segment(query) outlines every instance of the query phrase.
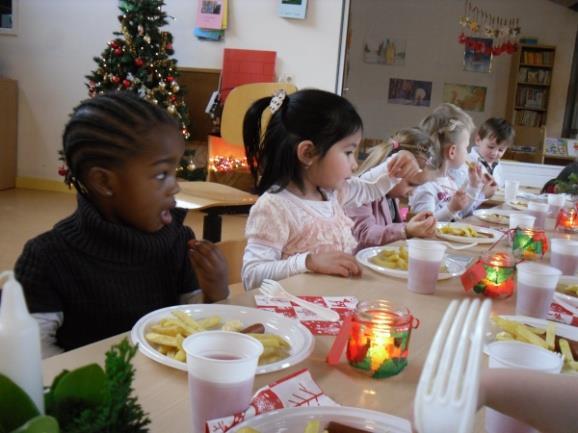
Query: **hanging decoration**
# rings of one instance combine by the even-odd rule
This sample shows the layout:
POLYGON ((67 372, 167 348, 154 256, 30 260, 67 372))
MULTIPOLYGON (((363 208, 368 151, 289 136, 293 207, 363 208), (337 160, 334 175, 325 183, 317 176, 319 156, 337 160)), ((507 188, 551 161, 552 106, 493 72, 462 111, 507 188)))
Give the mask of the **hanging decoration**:
POLYGON ((465 3, 464 15, 460 17, 459 23, 462 28, 458 40, 459 44, 464 44, 469 50, 486 55, 498 56, 504 54, 514 54, 519 48, 518 40, 521 29, 519 23, 519 18, 507 18, 494 15, 477 6, 473 5, 471 1, 466 0, 465 3), (479 41, 479 38, 487 38, 492 39, 492 44, 485 44, 479 41))

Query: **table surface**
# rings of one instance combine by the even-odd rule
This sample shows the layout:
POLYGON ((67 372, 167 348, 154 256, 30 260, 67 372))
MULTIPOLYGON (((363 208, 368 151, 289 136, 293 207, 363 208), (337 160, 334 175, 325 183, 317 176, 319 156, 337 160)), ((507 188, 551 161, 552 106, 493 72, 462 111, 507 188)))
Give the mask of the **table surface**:
MULTIPOLYGON (((399 375, 385 379, 373 379, 348 365, 344 355, 337 366, 330 366, 324 361, 335 337, 316 336, 315 350, 308 359, 288 369, 255 377, 255 390, 295 371, 307 368, 326 394, 340 404, 381 411, 409 419, 416 386, 428 351, 439 322, 449 302, 453 299, 461 299, 472 295, 465 293, 458 278, 438 282, 436 293, 432 295, 418 295, 407 290, 405 280, 390 278, 364 268, 362 277, 348 279, 316 274, 301 274, 282 281, 283 285, 293 293, 299 295, 354 295, 360 300, 370 300, 385 298, 395 303, 407 306, 420 321, 419 327, 413 330, 409 351, 409 364, 399 375)), ((190 432, 190 412, 186 373, 160 364, 138 353, 134 360, 136 371, 134 387, 140 402, 152 421, 151 432, 190 432)), ((55 375, 65 368, 70 369, 93 362, 103 363, 106 350, 125 335, 120 335, 47 359, 43 362, 45 383, 50 383, 55 375)), ((254 307, 255 290, 228 299, 223 303, 254 307)), ((493 302, 493 314, 514 314, 514 298, 493 302)), ((456 253, 475 257, 488 247, 484 246, 456 253)), ((483 432, 483 411, 477 415, 475 432, 483 432)), ((473 217, 470 223, 490 226, 473 217)))
POLYGON ((195 182, 178 182, 181 190, 176 196, 180 206, 190 209, 201 210, 208 209, 214 207, 224 207, 245 206, 254 204, 258 196, 246 192, 223 184, 211 182, 197 181, 195 182))

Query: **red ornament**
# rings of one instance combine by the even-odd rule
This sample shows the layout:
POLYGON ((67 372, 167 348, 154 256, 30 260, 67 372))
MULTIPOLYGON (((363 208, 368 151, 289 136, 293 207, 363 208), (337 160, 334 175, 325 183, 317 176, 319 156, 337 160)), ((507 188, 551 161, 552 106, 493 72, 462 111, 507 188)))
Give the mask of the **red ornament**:
POLYGON ((460 33, 458 40, 460 44, 464 44, 465 43, 467 39, 464 33, 462 33, 464 32, 460 33))
POLYGON ((112 49, 117 49, 119 46, 117 42, 115 41, 110 41, 109 44, 110 45, 112 49))
POLYGON ((175 95, 172 95, 169 99, 172 101, 170 102, 175 102, 177 98, 175 95))
POLYGON ((123 80, 123 85, 125 88, 129 88, 132 84, 132 82, 130 80, 126 79, 123 80))
POLYGON ((64 177, 67 176, 68 172, 69 171, 67 167, 63 165, 59 167, 58 172, 59 175, 64 177))
POLYGON ((167 43, 166 45, 166 49, 172 50, 173 48, 173 47, 172 43, 167 43))
POLYGON ((114 53, 117 57, 118 56, 122 55, 122 50, 121 48, 118 48, 114 49, 114 53))
POLYGON ((138 67, 142 67, 144 64, 144 60, 142 58, 138 57, 134 60, 135 65, 138 67))
POLYGON ((121 80, 120 81, 120 77, 116 76, 112 76, 111 79, 111 81, 115 84, 119 84, 121 80))
POLYGON ((174 80, 174 77, 170 75, 169 75, 166 77, 166 81, 170 83, 171 82, 174 80))

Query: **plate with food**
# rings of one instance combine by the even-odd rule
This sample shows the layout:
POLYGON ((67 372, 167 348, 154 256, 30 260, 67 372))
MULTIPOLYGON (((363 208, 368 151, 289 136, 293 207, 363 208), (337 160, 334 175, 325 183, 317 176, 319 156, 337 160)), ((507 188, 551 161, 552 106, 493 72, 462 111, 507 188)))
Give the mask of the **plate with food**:
POLYGON ((528 209, 528 200, 516 199, 516 200, 505 202, 508 206, 518 210, 525 211, 528 209))
POLYGON ((462 223, 445 222, 443 223, 438 223, 436 229, 436 233, 439 238, 445 239, 451 241, 463 243, 470 243, 475 242, 481 244, 488 244, 496 242, 503 236, 502 232, 494 229, 462 223))
POLYGON ((257 374, 263 374, 287 368, 304 360, 312 353, 314 346, 314 338, 310 331, 298 321, 273 312, 242 306, 215 304, 193 304, 172 306, 154 311, 142 317, 134 326, 131 332, 132 343, 138 343, 139 349, 145 356, 167 366, 186 371, 186 358, 182 348, 182 340, 192 333, 208 330, 224 330, 247 333, 261 341, 265 348, 257 369, 257 374))
POLYGON ((563 372, 578 374, 578 327, 567 325, 562 323, 556 322, 524 316, 505 316, 493 316, 491 320, 492 324, 492 329, 490 340, 494 341, 515 340, 536 345, 563 355, 565 359, 565 363, 563 368, 563 372))
POLYGON ((509 226, 510 215, 517 212, 511 210, 497 209, 477 209, 472 214, 479 219, 491 223, 496 224, 505 225, 509 226))
POLYGON ((234 433, 277 433, 281 432, 296 433, 320 433, 324 432, 331 433, 339 433, 356 429, 355 431, 371 433, 379 432, 396 433, 411 433, 411 426, 408 420, 380 412, 360 408, 336 406, 319 406, 315 407, 300 407, 283 409, 270 412, 251 418, 236 426, 230 431, 234 433))
POLYGON ((576 315, 578 315, 576 312, 578 309, 578 276, 571 276, 565 275, 560 277, 558 284, 556 288, 556 292, 554 296, 556 301, 561 304, 569 304, 567 305, 562 305, 568 310, 576 315))
MULTIPOLYGON (((361 250, 356 254, 356 258, 359 263, 379 273, 396 278, 404 279, 408 279, 408 253, 406 245, 399 246, 391 245, 392 246, 371 247, 361 250)), ((451 259, 446 253, 441 265, 438 280, 448 279, 463 274, 468 266, 466 262, 451 259)))

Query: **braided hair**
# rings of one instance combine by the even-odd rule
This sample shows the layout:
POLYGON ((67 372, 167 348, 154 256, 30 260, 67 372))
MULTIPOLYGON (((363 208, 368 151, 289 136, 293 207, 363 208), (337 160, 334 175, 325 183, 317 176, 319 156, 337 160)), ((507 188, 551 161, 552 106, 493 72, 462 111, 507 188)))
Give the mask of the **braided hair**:
POLYGON ((167 111, 143 99, 131 92, 111 92, 98 95, 93 98, 82 101, 73 111, 63 133, 63 148, 62 152, 68 169, 65 179, 65 184, 72 185, 82 194, 88 194, 85 185, 85 177, 89 169, 96 166, 111 168, 121 166, 127 159, 144 152, 142 136, 160 125, 172 125, 178 127, 177 121, 169 115, 167 111))
POLYGON ((295 183, 299 188, 303 188, 303 168, 297 155, 297 149, 300 142, 309 140, 313 143, 317 155, 323 157, 335 143, 362 129, 362 120, 352 104, 341 96, 325 91, 314 89, 304 89, 289 95, 262 98, 253 103, 245 115, 243 125, 243 137, 247 159, 256 184, 258 193, 262 194, 274 186, 273 192, 277 192, 287 187, 290 182, 295 183), (267 107, 272 114, 265 131, 262 131, 262 117, 267 107))
POLYGON ((419 126, 430 135, 436 149, 443 153, 444 149, 450 145, 456 142, 457 138, 462 131, 467 130, 470 135, 475 127, 474 123, 470 115, 455 105, 450 103, 444 103, 435 108, 433 112, 421 121, 419 126))

